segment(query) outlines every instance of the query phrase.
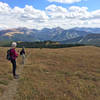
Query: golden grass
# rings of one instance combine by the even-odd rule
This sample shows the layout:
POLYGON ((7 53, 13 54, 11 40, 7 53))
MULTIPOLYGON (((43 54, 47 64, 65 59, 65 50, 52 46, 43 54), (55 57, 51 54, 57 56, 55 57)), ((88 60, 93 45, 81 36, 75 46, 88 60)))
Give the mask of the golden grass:
MULTIPOLYGON (((8 48, 0 47, 0 95, 1 97, 4 92, 4 90, 5 92, 7 87, 9 83, 9 82, 13 80, 12 70, 12 66, 10 62, 10 60, 9 62, 6 58, 7 50, 11 48, 8 48)), ((19 60, 18 62, 20 62, 19 60)), ((17 49, 17 51, 18 51, 18 50, 17 49)), ((19 59, 20 59, 20 58, 19 57, 19 59)))
POLYGON ((8 84, 8 83, 11 78, 10 72, 11 74, 9 63, 6 59, 6 54, 7 48, 0 48, 0 96, 1 96, 3 92, 8 84))
POLYGON ((94 47, 74 47, 74 48, 54 49, 27 49, 27 53, 28 51, 30 54, 27 60, 27 62, 25 66, 24 67, 23 73, 19 82, 19 86, 18 91, 16 98, 16 100, 100 100, 100 48, 94 47))
MULTIPOLYGON (((18 88, 17 90, 17 94, 14 100, 100 100, 100 48, 91 46, 89 47, 85 46, 87 47, 75 47, 71 48, 55 49, 26 49, 27 53, 28 56, 27 61, 23 69, 22 75, 20 76, 18 88)), ((1 55, 0 60, 0 94, 2 94, 9 82, 12 78, 11 71, 10 63, 5 59, 5 56, 7 48, 0 48, 1 55)), ((18 63, 18 67, 20 67, 21 60, 20 56, 17 61, 18 63)))

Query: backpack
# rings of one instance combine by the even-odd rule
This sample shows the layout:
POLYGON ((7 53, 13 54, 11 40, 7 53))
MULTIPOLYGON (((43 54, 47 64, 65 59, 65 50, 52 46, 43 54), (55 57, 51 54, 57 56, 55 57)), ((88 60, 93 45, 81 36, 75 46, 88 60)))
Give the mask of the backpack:
POLYGON ((10 56, 11 52, 11 49, 7 50, 7 53, 6 58, 7 60, 11 60, 11 54, 10 56))
POLYGON ((21 50, 20 55, 22 55, 22 51, 21 50))
POLYGON ((23 48, 20 52, 20 56, 21 55, 25 54, 25 52, 23 48))

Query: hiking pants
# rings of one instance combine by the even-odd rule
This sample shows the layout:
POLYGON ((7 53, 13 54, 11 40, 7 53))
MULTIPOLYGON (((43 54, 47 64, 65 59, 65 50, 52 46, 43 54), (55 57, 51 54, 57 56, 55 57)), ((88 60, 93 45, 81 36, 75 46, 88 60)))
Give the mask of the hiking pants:
POLYGON ((22 63, 24 66, 25 62, 25 54, 22 54, 22 63))
POLYGON ((11 61, 13 69, 12 72, 13 72, 13 76, 17 75, 16 74, 16 60, 12 59, 11 61))

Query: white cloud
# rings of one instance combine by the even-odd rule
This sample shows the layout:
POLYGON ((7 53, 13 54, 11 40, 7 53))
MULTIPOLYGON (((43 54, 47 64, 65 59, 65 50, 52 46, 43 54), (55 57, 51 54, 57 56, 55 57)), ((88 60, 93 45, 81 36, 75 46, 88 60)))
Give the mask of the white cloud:
POLYGON ((93 11, 92 14, 91 12, 92 18, 100 19, 100 10, 95 10, 97 11, 93 11))
POLYGON ((57 27, 59 27, 58 26, 66 29, 74 27, 100 27, 100 9, 90 12, 89 12, 87 7, 84 7, 72 6, 68 8, 64 8, 60 6, 52 5, 50 5, 43 10, 35 9, 34 7, 27 5, 23 8, 17 7, 11 8, 8 4, 0 2, 0 29, 11 28, 21 27, 25 27, 39 29, 46 27, 48 28, 57 27))
POLYGON ((53 5, 49 5, 51 6, 46 7, 46 11, 47 10, 55 12, 55 11, 62 12, 62 13, 67 11, 67 9, 60 6, 53 5))
POLYGON ((81 2, 83 0, 47 0, 50 2, 55 2, 64 3, 68 3, 69 4, 77 2, 81 2))
POLYGON ((61 18, 59 19, 64 18, 65 18, 65 14, 67 13, 67 9, 59 6, 53 5, 51 5, 46 8, 46 12, 50 18, 55 18, 56 21, 56 18, 61 18))
POLYGON ((10 14, 8 13, 12 10, 11 9, 8 4, 0 2, 0 14, 10 14))
POLYGON ((40 28, 42 27, 37 27, 36 23, 37 24, 40 24, 40 22, 44 23, 45 22, 48 20, 48 16, 46 15, 45 11, 42 11, 34 8, 34 7, 26 5, 24 8, 14 7, 15 8, 10 8, 8 4, 0 2, 0 27, 5 28, 4 26, 9 26, 6 28, 21 27, 36 28, 40 28))

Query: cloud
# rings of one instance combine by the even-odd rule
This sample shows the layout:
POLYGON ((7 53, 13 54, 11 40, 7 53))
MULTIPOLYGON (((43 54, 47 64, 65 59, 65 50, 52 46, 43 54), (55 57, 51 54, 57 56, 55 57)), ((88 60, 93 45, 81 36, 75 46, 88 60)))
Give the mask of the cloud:
POLYGON ((42 21, 43 22, 47 20, 48 20, 48 16, 46 15, 44 11, 41 11, 36 9, 31 6, 26 5, 24 9, 23 8, 24 12, 25 13, 21 14, 20 19, 26 21, 26 20, 30 20, 40 22, 42 21))
POLYGON ((0 2, 0 14, 9 14, 11 10, 11 9, 8 4, 0 2))
POLYGON ((48 17, 45 12, 46 11, 42 11, 34 8, 34 7, 26 5, 24 8, 14 7, 15 8, 10 8, 10 6, 8 4, 0 2, 0 27, 5 28, 4 26, 8 26, 8 28, 19 27, 24 27, 33 28, 31 27, 38 28, 42 28, 40 27, 36 27, 37 25, 35 24, 39 24, 41 22, 43 23, 47 21, 48 19, 48 17))
POLYGON ((0 2, 0 29, 14 28, 19 27, 23 27, 39 29, 44 28, 62 27, 62 28, 66 29, 74 27, 99 27, 100 25, 100 9, 90 12, 89 12, 87 7, 84 7, 72 6, 68 8, 66 8, 59 6, 54 5, 50 5, 45 8, 45 10, 42 10, 36 9, 32 6, 27 5, 23 8, 17 7, 11 8, 8 4, 0 2))
POLYGON ((50 18, 56 18, 54 19, 59 18, 62 19, 60 18, 65 18, 65 14, 67 13, 67 9, 59 6, 53 5, 49 5, 51 6, 46 7, 46 12, 50 18))
POLYGON ((100 19, 100 10, 95 10, 97 11, 93 11, 92 14, 91 12, 92 18, 96 19, 100 19))
POLYGON ((50 2, 54 2, 65 3, 69 4, 77 2, 81 2, 83 0, 47 0, 50 2))
POLYGON ((90 18, 91 16, 90 12, 88 12, 88 8, 86 7, 81 7, 73 6, 68 9, 58 6, 54 5, 51 5, 47 7, 46 10, 50 18, 56 18, 54 19, 58 18, 62 19, 61 18, 67 19, 65 18, 70 19, 81 19, 90 18))

